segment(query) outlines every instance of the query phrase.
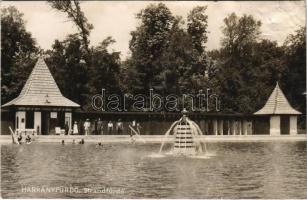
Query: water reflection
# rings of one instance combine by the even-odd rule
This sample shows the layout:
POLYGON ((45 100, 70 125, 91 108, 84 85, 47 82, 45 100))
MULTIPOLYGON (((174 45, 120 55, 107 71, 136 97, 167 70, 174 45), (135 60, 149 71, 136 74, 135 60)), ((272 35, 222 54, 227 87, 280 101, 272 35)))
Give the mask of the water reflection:
POLYGON ((213 143, 208 145, 209 151, 215 155, 207 159, 197 159, 167 156, 158 158, 149 156, 154 152, 158 152, 159 144, 132 145, 128 144, 107 144, 100 148, 96 148, 94 144, 77 145, 69 144, 64 145, 56 144, 39 144, 15 146, 11 145, 1 145, 1 159, 2 197, 7 198, 35 197, 40 198, 68 198, 72 197, 87 198, 207 198, 307 198, 307 155, 306 142, 267 142, 265 143, 213 143), (22 192, 23 186, 41 186, 54 187, 59 186, 85 188, 94 188, 99 191, 122 189, 122 192, 88 193, 54 192, 44 193, 22 192))

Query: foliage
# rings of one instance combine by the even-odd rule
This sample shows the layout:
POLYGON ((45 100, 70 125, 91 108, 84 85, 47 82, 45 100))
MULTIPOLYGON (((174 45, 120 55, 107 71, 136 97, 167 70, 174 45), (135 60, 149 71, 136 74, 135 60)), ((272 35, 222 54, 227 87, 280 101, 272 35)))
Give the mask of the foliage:
MULTIPOLYGON (((281 47, 276 42, 261 38, 261 22, 250 15, 237 16, 234 12, 225 18, 222 28, 223 36, 220 49, 210 51, 206 50, 208 19, 206 12, 207 7, 195 7, 189 12, 185 23, 181 16, 174 16, 164 3, 151 4, 139 12, 136 16, 140 23, 132 33, 129 45, 131 56, 121 62, 120 52, 109 52, 107 48, 115 42, 110 36, 96 46, 91 46, 89 38, 93 26, 89 22, 81 9, 79 1, 49 1, 52 8, 67 14, 68 18, 72 20, 78 29, 78 33, 69 35, 62 41, 56 40, 50 50, 44 51, 47 63, 60 89, 65 96, 81 104, 85 110, 90 109, 91 96, 101 92, 101 88, 120 94, 127 93, 148 95, 149 89, 153 88, 155 92, 163 95, 172 94, 181 95, 187 93, 197 94, 200 89, 204 91, 209 88, 221 96, 222 110, 232 112, 253 113, 262 107, 278 81, 290 102, 295 108, 305 113, 306 94, 306 53, 305 30, 304 26, 289 36, 281 47)), ((32 68, 39 52, 35 42, 30 33, 25 30, 25 23, 20 12, 13 7, 1 8, 1 40, 2 44, 1 99, 4 104, 18 95, 32 68)))
POLYGON ((161 79, 159 75, 163 69, 160 60, 163 53, 164 49, 168 47, 169 43, 169 36, 171 32, 171 28, 174 22, 174 18, 169 10, 164 4, 160 3, 156 5, 152 4, 150 5, 139 13, 137 15, 137 19, 141 20, 141 25, 137 29, 131 33, 132 37, 129 44, 129 47, 132 53, 132 61, 137 71, 137 77, 142 85, 138 85, 137 88, 141 88, 141 90, 136 92, 146 93, 150 88, 161 89, 161 84, 160 86, 161 79))
POLYGON ((80 31, 79 33, 81 36, 84 47, 84 51, 85 50, 87 55, 86 55, 85 59, 87 62, 87 64, 90 64, 90 53, 89 42, 90 44, 89 38, 90 32, 93 28, 93 25, 89 23, 87 19, 82 11, 80 7, 80 2, 76 0, 71 1, 69 0, 65 0, 61 1, 57 0, 50 0, 48 1, 52 8, 58 10, 67 14, 68 18, 72 20, 79 30, 80 31))
POLYGON ((3 104, 10 100, 14 98, 19 94, 29 75, 36 59, 39 50, 36 46, 36 42, 32 37, 30 33, 26 31, 25 26, 25 22, 23 19, 23 14, 18 11, 15 7, 9 6, 11 7, 3 8, 1 10, 1 100, 3 104))
POLYGON ((82 105, 85 105, 89 94, 88 81, 88 75, 86 65, 83 59, 81 42, 79 36, 76 34, 70 35, 63 41, 55 40, 51 50, 45 51, 46 58, 46 62, 56 81, 62 93, 68 98, 82 105))
POLYGON ((76 0, 72 1, 48 1, 53 8, 61 12, 66 13, 69 19, 71 19, 78 29, 80 33, 76 34, 70 35, 63 41, 56 40, 51 50, 46 52, 49 56, 49 63, 58 83, 61 90, 68 97, 82 105, 82 109, 89 109, 91 102, 91 95, 100 93, 102 88, 108 89, 120 93, 118 73, 120 69, 120 52, 114 52, 110 53, 106 50, 108 46, 115 42, 110 36, 104 40, 96 47, 91 47, 89 38, 93 25, 89 23, 80 6, 80 2, 76 0))
POLYGON ((93 67, 91 68, 90 75, 90 84, 92 89, 91 93, 94 94, 101 93, 101 87, 103 86, 107 91, 111 91, 115 93, 120 93, 121 91, 119 85, 120 62, 120 52, 115 52, 109 53, 107 49, 108 46, 115 42, 111 37, 108 37, 92 50, 92 63, 93 67))
POLYGON ((188 23, 187 24, 188 28, 187 30, 192 39, 192 42, 195 49, 201 55, 204 53, 205 49, 205 42, 206 44, 208 38, 207 35, 208 31, 207 30, 208 24, 207 19, 208 21, 208 17, 205 13, 207 8, 207 6, 198 6, 194 8, 193 8, 191 12, 189 14, 187 18, 188 19, 188 23))
POLYGON ((137 29, 131 33, 132 37, 130 44, 130 49, 132 53, 129 63, 135 66, 135 75, 143 87, 137 86, 143 93, 154 87, 157 92, 165 94, 174 92, 178 94, 193 90, 196 91, 201 87, 199 83, 203 81, 207 63, 206 64, 205 44, 207 40, 207 22, 206 7, 196 7, 189 13, 188 18, 187 28, 183 27, 184 23, 181 17, 177 17, 173 16, 169 9, 163 3, 152 4, 147 7, 138 14, 137 18, 141 21, 141 25, 137 29))
POLYGON ((285 92, 289 100, 294 107, 305 113, 306 113, 306 34, 305 27, 300 27, 294 34, 290 34, 287 38, 283 46, 285 53, 285 58, 284 58, 287 69, 285 74, 283 78, 285 88, 285 92))
POLYGON ((221 42, 222 44, 222 48, 214 54, 219 63, 219 72, 217 76, 220 93, 222 97, 223 109, 237 112, 250 113, 254 112, 262 107, 276 83, 280 78, 281 74, 286 70, 282 60, 283 52, 276 42, 272 42, 268 40, 262 40, 260 37, 260 32, 261 22, 256 20, 252 15, 243 15, 242 17, 238 17, 234 12, 224 19, 224 25, 222 28, 224 35, 221 42))
POLYGON ((84 60, 83 57, 82 45, 78 34, 70 35, 63 41, 56 40, 51 50, 46 51, 46 61, 55 79, 63 94, 83 106, 83 110, 89 108, 91 103, 91 95, 101 93, 102 88, 116 92, 120 92, 118 84, 119 80, 118 76, 120 68, 119 52, 108 53, 107 47, 115 41, 110 37, 106 39, 98 46, 91 49, 92 68, 88 69, 84 60))

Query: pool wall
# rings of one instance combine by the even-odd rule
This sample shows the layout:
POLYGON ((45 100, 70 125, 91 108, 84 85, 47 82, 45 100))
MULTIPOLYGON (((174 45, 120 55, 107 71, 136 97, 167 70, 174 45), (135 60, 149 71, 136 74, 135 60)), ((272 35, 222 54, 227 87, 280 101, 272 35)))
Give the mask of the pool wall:
MULTIPOLYGON (((68 144, 73 142, 74 139, 76 143, 82 139, 85 139, 85 143, 99 143, 97 142, 106 143, 131 143, 132 141, 129 135, 90 135, 86 136, 82 135, 50 135, 46 136, 40 135, 35 138, 34 143, 57 143, 61 144, 62 140, 68 144)), ((307 141, 307 134, 300 134, 295 136, 287 135, 280 136, 260 135, 243 135, 239 136, 235 135, 225 136, 217 136, 211 135, 201 136, 196 139, 205 143, 218 142, 263 142, 280 141, 284 142, 301 141, 307 141)), ((165 137, 161 135, 143 135, 140 137, 134 137, 136 143, 140 143, 144 144, 149 143, 160 143, 163 141, 170 143, 174 142, 174 138, 171 136, 165 137)), ((12 143, 12 139, 10 135, 0 135, 0 144, 5 144, 12 143)))

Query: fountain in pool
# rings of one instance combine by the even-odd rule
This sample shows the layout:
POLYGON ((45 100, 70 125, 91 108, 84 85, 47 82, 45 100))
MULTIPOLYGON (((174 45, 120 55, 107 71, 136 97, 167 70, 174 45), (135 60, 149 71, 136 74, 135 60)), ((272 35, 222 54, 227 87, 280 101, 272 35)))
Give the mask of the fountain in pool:
POLYGON ((165 143, 168 136, 173 135, 174 140, 173 141, 172 150, 167 153, 173 155, 186 156, 201 156, 205 155, 206 151, 206 146, 204 143, 204 150, 199 138, 202 134, 202 132, 198 125, 193 121, 186 116, 187 112, 185 109, 182 112, 183 116, 177 121, 174 122, 165 134, 164 140, 162 141, 161 146, 159 151, 159 155, 163 155, 163 148, 165 143))

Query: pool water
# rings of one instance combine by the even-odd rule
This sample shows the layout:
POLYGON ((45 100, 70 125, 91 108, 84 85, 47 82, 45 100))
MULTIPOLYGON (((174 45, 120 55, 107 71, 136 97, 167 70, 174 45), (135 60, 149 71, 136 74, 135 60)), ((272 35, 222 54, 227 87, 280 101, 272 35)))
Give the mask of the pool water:
POLYGON ((1 193, 3 198, 27 198, 31 197, 42 198, 307 198, 307 142, 278 142, 248 143, 211 143, 206 145, 210 156, 204 156, 203 159, 166 156, 151 156, 159 151, 160 144, 127 144, 123 143, 111 144, 105 144, 101 147, 97 147, 93 144, 76 145, 70 144, 53 144, 7 145, 1 145, 1 193))

